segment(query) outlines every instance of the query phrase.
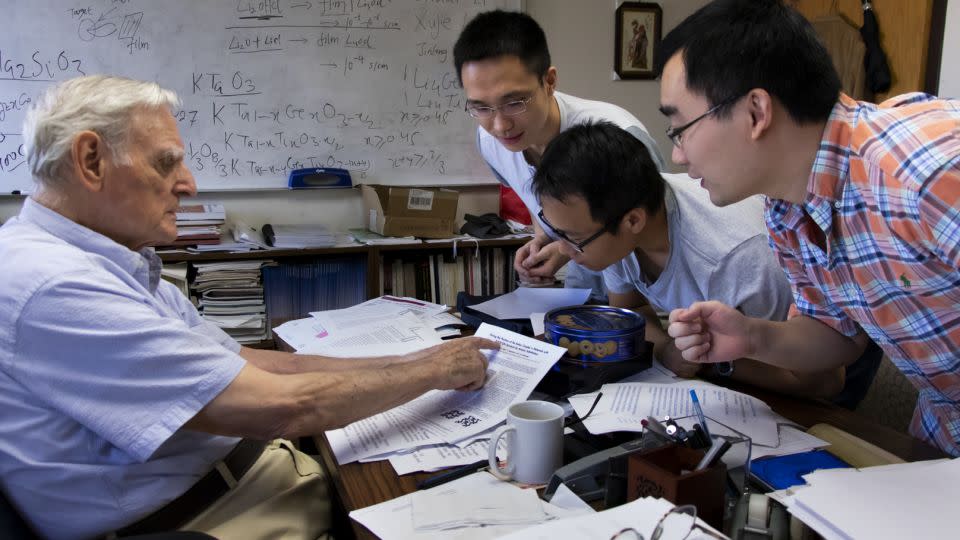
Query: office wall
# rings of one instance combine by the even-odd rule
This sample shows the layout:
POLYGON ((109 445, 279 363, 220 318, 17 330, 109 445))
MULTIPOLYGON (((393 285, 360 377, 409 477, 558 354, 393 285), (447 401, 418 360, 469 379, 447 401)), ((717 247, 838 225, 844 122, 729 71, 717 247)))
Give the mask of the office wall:
POLYGON ((944 42, 943 44, 938 96, 960 98, 960 0, 949 0, 947 4, 944 42))
MULTIPOLYGON (((613 20, 617 2, 613 0, 525 0, 526 9, 544 28, 550 44, 554 62, 560 72, 559 87, 564 92, 583 97, 616 103, 635 114, 655 137, 667 157, 671 148, 664 134, 665 122, 657 110, 659 91, 658 81, 613 81, 613 20)), ((362 207, 359 194, 352 190, 330 190, 326 191, 267 191, 206 193, 199 196, 199 200, 222 200, 227 206, 228 220, 240 219, 252 226, 259 226, 270 221, 289 223, 320 223, 339 229, 362 226, 362 207)), ((495 186, 462 189, 460 214, 497 211, 498 193, 495 186)), ((686 16, 704 4, 708 0, 670 0, 660 2, 664 13, 663 28, 664 34, 686 16)), ((0 219, 6 219, 18 212, 22 198, 0 197, 0 219)))
MULTIPOLYGON (((619 2, 615 0, 526 0, 527 11, 545 28, 554 63, 559 71, 558 87, 561 91, 581 97, 614 103, 623 107, 638 117, 657 142, 668 161, 671 144, 665 134, 666 121, 658 111, 659 97, 659 82, 652 80, 612 80, 614 61, 614 12, 619 2)), ((664 35, 687 16, 706 4, 708 0, 660 0, 663 13, 663 31, 664 35)))

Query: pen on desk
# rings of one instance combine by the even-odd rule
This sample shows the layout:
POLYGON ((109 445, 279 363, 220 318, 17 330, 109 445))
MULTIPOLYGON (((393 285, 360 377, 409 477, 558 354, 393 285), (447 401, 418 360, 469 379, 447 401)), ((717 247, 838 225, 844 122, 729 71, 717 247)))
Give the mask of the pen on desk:
POLYGON ((718 438, 713 439, 712 444, 694 470, 699 471, 714 466, 732 445, 729 440, 718 438))
POLYGON ((700 421, 701 426, 706 436, 710 439, 710 433, 697 395, 694 389, 689 390, 695 411, 700 421))
POLYGON ((451 470, 426 479, 421 481, 417 482, 417 489, 428 489, 457 479, 466 476, 488 466, 488 459, 483 459, 451 470))

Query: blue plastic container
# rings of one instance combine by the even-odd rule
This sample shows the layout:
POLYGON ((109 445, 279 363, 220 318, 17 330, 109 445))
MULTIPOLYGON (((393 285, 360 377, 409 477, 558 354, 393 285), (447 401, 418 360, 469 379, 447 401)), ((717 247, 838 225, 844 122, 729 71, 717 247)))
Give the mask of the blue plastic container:
POLYGON ((581 305, 554 309, 545 315, 544 326, 544 333, 546 340, 553 344, 567 349, 566 358, 580 362, 611 363, 631 360, 641 355, 645 346, 645 319, 640 315, 630 310, 605 306, 587 306, 581 305))

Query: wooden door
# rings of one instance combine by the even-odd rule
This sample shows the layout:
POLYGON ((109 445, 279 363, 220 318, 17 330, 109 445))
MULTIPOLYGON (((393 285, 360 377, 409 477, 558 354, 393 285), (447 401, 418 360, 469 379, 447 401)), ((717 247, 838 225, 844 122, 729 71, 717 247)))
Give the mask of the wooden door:
MULTIPOLYGON (((879 102, 891 96, 924 89, 934 0, 873 0, 872 4, 880 29, 881 43, 888 60, 892 76, 892 85, 889 91, 875 96, 875 101, 879 102)), ((809 20, 834 13, 838 13, 859 28, 863 22, 862 0, 792 0, 791 4, 809 20)))

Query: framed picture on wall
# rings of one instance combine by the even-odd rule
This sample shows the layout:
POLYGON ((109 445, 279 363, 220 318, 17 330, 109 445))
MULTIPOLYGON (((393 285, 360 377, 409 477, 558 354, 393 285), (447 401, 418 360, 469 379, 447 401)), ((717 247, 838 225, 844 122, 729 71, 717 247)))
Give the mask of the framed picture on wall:
POLYGON ((621 79, 655 79, 654 66, 655 52, 660 43, 661 36, 662 11, 659 4, 642 2, 624 2, 616 9, 615 20, 615 71, 621 79))

